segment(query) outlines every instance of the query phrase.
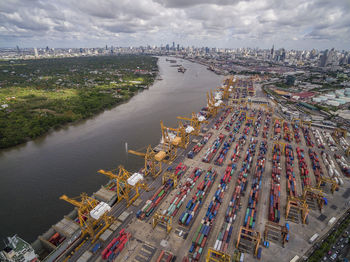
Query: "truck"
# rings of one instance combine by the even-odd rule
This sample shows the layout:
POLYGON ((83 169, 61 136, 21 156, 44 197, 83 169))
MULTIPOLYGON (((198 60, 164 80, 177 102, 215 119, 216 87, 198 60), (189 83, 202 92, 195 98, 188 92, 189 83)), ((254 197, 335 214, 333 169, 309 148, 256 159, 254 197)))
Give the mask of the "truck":
POLYGON ((315 242, 315 240, 320 236, 318 235, 320 234, 316 233, 309 239, 309 243, 311 244, 315 242))
POLYGON ((296 255, 293 257, 294 258, 289 261, 291 262, 295 262, 299 260, 299 256, 297 255, 296 255))

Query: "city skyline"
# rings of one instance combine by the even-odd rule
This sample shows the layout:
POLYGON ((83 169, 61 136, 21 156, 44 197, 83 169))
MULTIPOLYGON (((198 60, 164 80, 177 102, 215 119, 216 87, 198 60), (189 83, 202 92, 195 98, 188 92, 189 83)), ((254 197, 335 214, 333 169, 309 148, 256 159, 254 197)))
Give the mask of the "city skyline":
POLYGON ((297 49, 305 49, 310 50, 314 48, 321 50, 334 48, 340 50, 347 50, 350 43, 350 3, 345 0, 334 2, 319 0, 305 2, 297 1, 292 2, 268 0, 260 1, 222 1, 200 0, 193 1, 147 0, 138 0, 131 3, 127 1, 120 1, 113 3, 109 1, 51 1, 43 2, 39 0, 35 0, 28 3, 24 0, 0 2, 0 39, 0 47, 46 47, 91 47, 102 46, 106 44, 117 46, 159 46, 174 42, 184 46, 203 46, 225 48, 257 47, 269 49, 274 44, 276 48, 297 49))

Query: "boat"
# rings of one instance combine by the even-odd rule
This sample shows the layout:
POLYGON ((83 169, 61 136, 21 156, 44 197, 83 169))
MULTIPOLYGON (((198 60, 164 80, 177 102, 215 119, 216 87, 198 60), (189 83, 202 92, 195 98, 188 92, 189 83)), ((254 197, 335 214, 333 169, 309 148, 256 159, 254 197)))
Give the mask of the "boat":
POLYGON ((185 72, 187 69, 182 66, 181 65, 178 69, 178 72, 186 73, 185 72))
POLYGON ((9 262, 39 262, 38 256, 36 255, 34 250, 32 246, 28 243, 16 235, 12 236, 14 237, 8 237, 7 239, 8 243, 4 243, 7 245, 6 246, 1 252, 0 250, 0 261, 9 262))

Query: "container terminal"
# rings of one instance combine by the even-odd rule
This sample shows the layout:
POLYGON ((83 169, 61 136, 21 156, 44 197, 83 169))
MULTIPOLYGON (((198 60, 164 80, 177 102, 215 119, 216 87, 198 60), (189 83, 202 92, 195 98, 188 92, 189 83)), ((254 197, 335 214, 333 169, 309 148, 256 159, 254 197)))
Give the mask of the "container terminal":
POLYGON ((1 261, 133 261, 137 262, 154 261, 304 261, 312 251, 316 242, 324 238, 333 226, 345 215, 349 213, 348 201, 350 196, 349 142, 346 131, 330 126, 314 126, 312 122, 299 119, 286 120, 282 117, 274 103, 262 91, 259 85, 259 77, 234 76, 228 78, 216 89, 207 93, 206 107, 188 116, 178 116, 178 127, 169 127, 163 120, 160 124, 162 135, 160 143, 154 148, 150 145, 143 151, 129 150, 128 153, 144 158, 145 164, 138 172, 132 173, 120 165, 113 170, 97 170, 97 176, 106 176, 111 180, 91 196, 83 193, 79 196, 62 195, 60 199, 73 207, 73 211, 64 217, 30 245, 17 236, 9 238, 8 245, 0 254, 1 261))

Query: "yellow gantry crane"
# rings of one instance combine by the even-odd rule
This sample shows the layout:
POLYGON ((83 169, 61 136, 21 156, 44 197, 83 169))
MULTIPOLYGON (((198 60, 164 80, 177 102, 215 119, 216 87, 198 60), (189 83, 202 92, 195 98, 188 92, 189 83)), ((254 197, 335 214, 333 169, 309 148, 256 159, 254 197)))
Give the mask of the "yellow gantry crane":
POLYGON ((253 230, 246 227, 241 226, 239 232, 237 241, 236 248, 240 249, 239 245, 242 238, 243 239, 244 239, 251 242, 254 246, 254 255, 256 256, 258 252, 259 244, 260 246, 261 236, 259 231, 257 231, 253 230))
POLYGON ((216 116, 218 112, 218 108, 215 105, 215 101, 212 101, 212 100, 208 92, 207 93, 207 100, 208 112, 209 116, 213 116, 214 117, 216 116))
POLYGON ((305 125, 307 125, 310 129, 312 122, 311 121, 302 121, 302 124, 305 125))
MULTIPOLYGON (((347 130, 346 130, 342 128, 338 128, 334 129, 334 130, 332 134, 332 136, 337 143, 339 143, 339 138, 342 137, 346 138, 347 134, 347 130)), ((346 152, 347 154, 349 153, 347 152, 346 152)))
POLYGON ((204 123, 208 123, 210 122, 206 121, 204 117, 198 117, 196 113, 193 112, 192 114, 192 118, 185 117, 181 116, 176 117, 181 120, 185 120, 190 122, 190 124, 194 129, 191 134, 198 136, 201 130, 201 125, 204 123))
POLYGON ((312 187, 310 186, 306 186, 303 191, 303 193, 302 198, 306 201, 308 197, 312 199, 316 199, 318 203, 320 210, 322 210, 325 201, 324 198, 324 193, 321 189, 312 187))
POLYGON ((321 185, 324 183, 329 183, 331 185, 331 189, 332 195, 339 187, 336 181, 332 178, 320 177, 319 182, 318 180, 317 188, 321 188, 321 185))
POLYGON ((305 224, 306 224, 306 220, 309 212, 308 206, 306 202, 306 200, 295 197, 288 197, 287 205, 286 210, 286 219, 288 218, 291 207, 292 208, 296 209, 301 212, 302 219, 302 223, 305 224))
POLYGON ((156 227, 158 223, 161 223, 166 224, 167 231, 168 235, 172 229, 172 218, 171 216, 163 215, 157 212, 156 212, 153 217, 152 221, 152 225, 154 229, 156 227))
POLYGON ((176 158, 177 152, 177 147, 179 146, 181 138, 180 137, 176 137, 172 140, 170 136, 167 128, 163 125, 163 121, 160 122, 161 126, 161 129, 163 142, 162 144, 163 150, 159 151, 154 158, 158 161, 162 161, 170 164, 176 158))
POLYGON ((139 156, 143 157, 145 160, 144 172, 145 176, 148 176, 150 173, 153 177, 157 177, 162 171, 162 162, 157 160, 156 157, 157 153, 152 149, 151 145, 149 145, 145 153, 132 150, 128 150, 129 153, 139 156))
POLYGON ((206 262, 212 262, 210 261, 217 262, 231 262, 231 257, 230 255, 220 251, 216 251, 216 250, 212 248, 208 248, 208 250, 206 258, 206 262))
POLYGON ((70 198, 64 194, 59 198, 75 206, 78 210, 78 217, 81 230, 82 233, 81 238, 83 238, 88 234, 92 240, 93 244, 103 232, 114 222, 114 218, 108 215, 108 212, 110 209, 109 205, 103 202, 100 202, 93 198, 88 196, 86 193, 81 193, 80 197, 74 198, 70 198), (102 209, 106 211, 98 216, 94 212, 95 208, 102 209))
POLYGON ((162 179, 162 184, 165 184, 170 178, 173 182, 173 188, 176 188, 177 186, 178 181, 177 179, 177 175, 173 172, 169 171, 165 171, 163 174, 162 179))
POLYGON ((286 143, 280 142, 275 141, 274 144, 277 145, 281 145, 282 147, 282 153, 286 152, 285 151, 286 143))
MULTIPOLYGON (((265 241, 269 241, 270 240, 269 235, 271 231, 276 237, 278 233, 279 234, 281 235, 281 240, 283 248, 284 247, 287 240, 288 231, 287 227, 274 222, 268 221, 265 225, 264 237, 265 241)), ((273 239, 275 239, 274 236, 273 239)))
POLYGON ((147 184, 144 182, 141 174, 135 173, 132 176, 121 164, 118 168, 118 174, 114 174, 110 171, 99 170, 98 172, 107 176, 115 181, 118 200, 118 203, 125 198, 128 207, 140 196, 139 189, 144 189, 145 191, 149 191, 147 184), (132 197, 132 191, 136 194, 132 197))
POLYGON ((246 117, 245 124, 249 121, 247 120, 251 120, 252 122, 252 127, 254 125, 255 121, 255 117, 246 117))
MULTIPOLYGON (((179 123, 179 127, 177 128, 165 127, 162 121, 161 122, 162 134, 166 135, 168 139, 176 147, 180 147, 186 149, 189 143, 190 139, 190 133, 187 133, 186 129, 182 123, 180 121, 179 123), (169 131, 172 131, 174 136, 172 139, 170 134, 169 136, 169 131)), ((163 138, 164 140, 164 135, 163 138)))

